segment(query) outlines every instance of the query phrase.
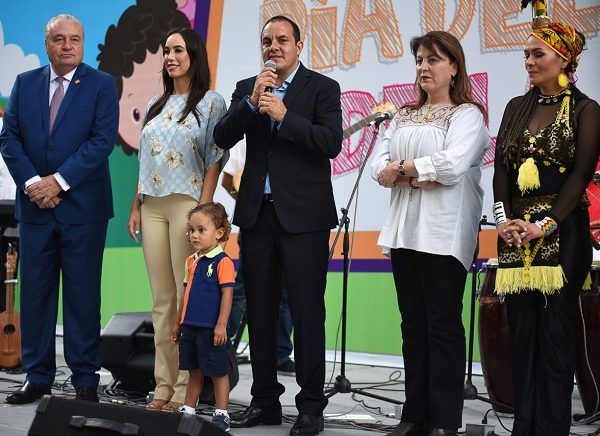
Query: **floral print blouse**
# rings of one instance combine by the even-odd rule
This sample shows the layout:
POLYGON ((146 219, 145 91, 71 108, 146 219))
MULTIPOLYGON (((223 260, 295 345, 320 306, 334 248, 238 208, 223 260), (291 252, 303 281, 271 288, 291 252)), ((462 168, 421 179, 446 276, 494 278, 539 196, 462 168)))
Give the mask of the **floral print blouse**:
MULTIPOLYGON (((160 114, 148 122, 142 130, 139 154, 139 176, 138 193, 143 199, 144 195, 159 197, 175 194, 186 194, 199 201, 201 195, 205 170, 223 158, 224 151, 216 146, 213 137, 214 126, 226 111, 226 105, 222 96, 213 91, 208 91, 197 106, 199 124, 191 112, 182 123, 177 123, 185 106, 188 95, 171 95, 160 114)), ((148 110, 159 96, 155 96, 149 101, 148 110)))

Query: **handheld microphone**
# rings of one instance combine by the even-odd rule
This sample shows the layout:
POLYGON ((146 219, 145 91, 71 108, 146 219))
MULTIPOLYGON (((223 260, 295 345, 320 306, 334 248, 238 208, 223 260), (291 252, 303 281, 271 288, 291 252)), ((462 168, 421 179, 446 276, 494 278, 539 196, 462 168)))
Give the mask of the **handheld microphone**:
MULTIPOLYGON (((267 68, 271 69, 275 71, 276 69, 276 62, 271 59, 268 60, 264 62, 263 68, 267 68)), ((268 92, 272 93, 273 92, 273 88, 271 87, 267 87, 266 86, 265 91, 268 92)))
POLYGON ((380 113, 378 113, 373 119, 371 123, 371 125, 378 125, 382 123, 383 121, 392 119, 393 118, 395 114, 390 110, 380 113))

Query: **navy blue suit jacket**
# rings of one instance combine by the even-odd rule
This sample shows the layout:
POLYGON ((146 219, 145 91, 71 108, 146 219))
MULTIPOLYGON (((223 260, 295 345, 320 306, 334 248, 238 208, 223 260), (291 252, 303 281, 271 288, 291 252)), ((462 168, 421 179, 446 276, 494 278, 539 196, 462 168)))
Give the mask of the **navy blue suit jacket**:
POLYGON ((77 68, 60 107, 52 132, 48 132, 49 116, 49 91, 50 67, 46 66, 17 75, 4 118, 3 130, 0 135, 0 151, 17 186, 16 217, 19 221, 40 224, 54 220, 66 224, 79 224, 105 221, 114 216, 108 158, 115 145, 119 115, 118 100, 113 77, 82 63, 77 68), (41 209, 29 199, 23 190, 26 181, 37 174, 42 177, 60 172, 70 187, 68 191, 60 193, 61 202, 55 209, 41 209))

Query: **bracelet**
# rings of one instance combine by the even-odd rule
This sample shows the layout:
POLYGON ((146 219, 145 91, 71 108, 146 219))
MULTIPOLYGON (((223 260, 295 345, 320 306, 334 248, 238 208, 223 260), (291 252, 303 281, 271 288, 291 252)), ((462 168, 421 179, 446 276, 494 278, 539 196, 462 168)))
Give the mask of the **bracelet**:
POLYGON ((558 226, 556 222, 553 218, 547 216, 541 220, 536 221, 535 224, 542 232, 545 236, 547 236, 554 232, 554 231, 558 229, 558 226))
POLYGON ((500 201, 493 204, 493 212, 496 226, 498 226, 502 223, 506 222, 507 220, 503 202, 500 201))
POLYGON ((412 183, 414 179, 415 181, 415 177, 411 177, 413 176, 409 177, 408 184, 412 189, 420 189, 420 187, 416 186, 415 187, 412 183))

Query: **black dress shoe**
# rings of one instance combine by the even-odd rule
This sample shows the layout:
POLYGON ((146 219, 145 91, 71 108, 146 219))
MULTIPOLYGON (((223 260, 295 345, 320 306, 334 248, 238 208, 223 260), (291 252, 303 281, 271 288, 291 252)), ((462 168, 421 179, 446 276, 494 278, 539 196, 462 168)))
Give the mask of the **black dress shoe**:
POLYGON ((76 400, 88 401, 93 402, 100 402, 97 393, 97 388, 89 386, 82 387, 76 388, 76 400))
POLYGON ((280 425, 282 422, 282 414, 281 409, 263 409, 251 406, 249 406, 245 411, 240 414, 232 414, 230 424, 231 428, 244 428, 253 427, 259 425, 280 425))
POLYGON ((435 428, 434 427, 429 434, 429 436, 456 436, 458 435, 457 430, 435 428))
POLYGON ((19 389, 10 394, 6 398, 6 403, 13 404, 26 404, 31 403, 42 397, 43 395, 50 394, 51 392, 50 388, 39 384, 34 383, 30 381, 26 381, 19 389))
POLYGON ((295 376, 296 370, 294 360, 293 362, 290 358, 288 360, 277 365, 277 373, 278 375, 287 376, 295 376))
POLYGON ((396 428, 392 432, 387 434, 386 436, 428 436, 429 426, 426 424, 418 424, 406 422, 400 422, 396 428))
POLYGON ((301 435, 317 435, 324 430, 324 420, 323 416, 317 416, 301 413, 300 413, 289 434, 292 436, 301 435))

